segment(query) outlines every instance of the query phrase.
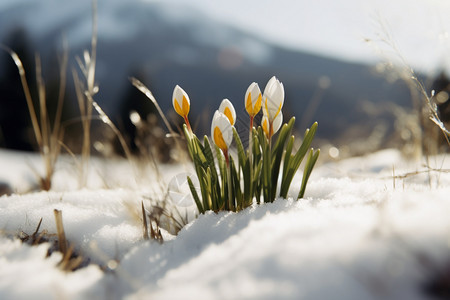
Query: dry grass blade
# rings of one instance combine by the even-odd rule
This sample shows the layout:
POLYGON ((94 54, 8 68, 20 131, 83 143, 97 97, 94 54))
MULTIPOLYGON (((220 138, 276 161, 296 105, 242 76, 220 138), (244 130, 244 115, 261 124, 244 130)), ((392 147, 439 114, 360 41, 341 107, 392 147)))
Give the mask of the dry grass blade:
POLYGON ((36 78, 38 89, 39 108, 40 114, 40 126, 42 138, 42 143, 44 155, 48 151, 49 141, 49 128, 47 111, 46 106, 46 97, 45 84, 42 75, 42 66, 40 57, 37 53, 35 56, 36 68, 36 78))
POLYGON ((145 95, 148 99, 152 101, 152 102, 155 106, 157 108, 158 112, 163 120, 171 135, 176 136, 178 136, 172 128, 170 124, 164 114, 155 98, 149 89, 141 82, 137 79, 131 76, 130 80, 133 85, 134 86, 145 95))
MULTIPOLYGON (((94 0, 92 3, 92 27, 91 52, 85 51, 83 59, 76 57, 80 69, 86 80, 86 85, 83 84, 75 70, 72 70, 81 117, 83 130, 83 139, 81 159, 82 159, 80 174, 80 186, 85 186, 87 182, 87 172, 90 156, 90 132, 93 109, 98 113, 101 121, 110 127, 117 138, 130 164, 132 164, 133 159, 132 154, 125 139, 119 130, 99 105, 93 98, 99 89, 95 82, 95 72, 96 60, 98 19, 97 14, 97 2, 94 0)), ((138 174, 134 165, 132 165, 134 173, 138 174)))
POLYGON ((66 89, 67 71, 68 61, 68 53, 69 55, 67 40, 63 38, 63 52, 62 56, 58 56, 58 60, 60 65, 60 72, 59 76, 60 80, 60 84, 58 96, 57 107, 55 115, 54 124, 52 134, 52 136, 58 136, 61 128, 61 123, 62 111, 64 100, 65 93, 66 89))
POLYGON ((175 142, 176 148, 178 149, 178 153, 182 154, 181 160, 184 161, 186 157, 183 148, 180 144, 178 139, 180 135, 174 131, 168 120, 159 105, 156 99, 151 92, 142 82, 137 79, 131 76, 130 80, 133 86, 134 86, 146 96, 155 106, 165 125, 169 131, 169 135, 168 136, 173 138, 175 142))
POLYGON ((95 92, 96 88, 95 83, 95 70, 96 60, 97 38, 97 32, 98 28, 97 21, 97 1, 93 0, 92 3, 93 18, 92 19, 93 22, 92 27, 93 32, 91 38, 91 48, 92 46, 90 60, 88 71, 87 81, 88 85, 88 89, 89 91, 92 96, 95 92))
POLYGON ((133 158, 132 154, 126 141, 120 131, 111 120, 99 105, 91 98, 90 100, 94 108, 98 113, 102 122, 109 126, 118 139, 121 146, 124 152, 126 157, 132 166, 133 170, 137 175, 138 173, 134 165, 132 164, 133 158))
MULTIPOLYGON (((150 220, 149 224, 150 230, 150 238, 159 242, 159 243, 163 243, 163 237, 160 229, 161 227, 161 217, 163 214, 163 208, 162 208, 158 206, 152 206, 151 211, 148 215, 149 220, 150 220)), ((145 214, 145 209, 144 212, 145 214)))
MULTIPOLYGON (((425 101, 425 103, 419 103, 416 108, 420 112, 425 105, 428 111, 429 116, 428 116, 431 121, 436 124, 441 131, 449 147, 450 147, 450 132, 441 120, 436 106, 432 98, 433 95, 429 96, 424 85, 418 77, 414 70, 405 59, 396 43, 394 38, 389 29, 389 27, 385 20, 379 15, 376 21, 377 21, 380 30, 379 37, 380 41, 386 45, 392 50, 404 71, 399 73, 400 76, 412 91, 413 88, 421 95, 425 101)), ((377 49, 382 53, 381 49, 377 49)), ((371 41, 369 38, 367 41, 371 41)))
MULTIPOLYGON (((423 174, 427 174, 431 172, 444 173, 450 173, 450 169, 440 169, 428 167, 427 168, 426 170, 419 170, 411 172, 403 173, 405 174, 397 175, 393 174, 392 177, 392 178, 397 179, 403 179, 417 175, 423 174)), ((386 178, 391 178, 389 177, 383 177, 386 178)))
POLYGON ((66 48, 60 62, 60 83, 57 107, 53 124, 50 123, 47 107, 47 101, 44 80, 42 76, 42 68, 40 56, 36 54, 35 58, 36 64, 36 80, 38 88, 39 118, 34 106, 27 80, 25 70, 21 61, 17 54, 13 50, 0 44, 0 48, 8 52, 18 69, 29 112, 33 130, 39 150, 45 169, 45 176, 38 175, 40 183, 41 189, 46 190, 50 190, 52 183, 52 179, 57 161, 60 154, 60 141, 63 135, 63 131, 61 127, 61 118, 66 82, 66 73, 68 57, 68 52, 66 48))
POLYGON ((450 131, 446 128, 443 122, 434 114, 431 117, 430 115, 430 120, 436 124, 443 132, 447 134, 446 138, 448 143, 450 143, 449 139, 450 135, 450 131))
POLYGON ((72 68, 72 75, 73 77, 76 95, 80 112, 83 137, 81 149, 81 161, 79 164, 79 186, 82 187, 86 186, 87 182, 87 172, 90 156, 90 148, 91 146, 90 141, 91 137, 90 134, 92 114, 92 106, 89 102, 84 92, 84 87, 76 71, 72 68))
POLYGON ((78 269, 82 266, 85 261, 85 260, 82 256, 78 255, 75 253, 72 245, 71 244, 60 263, 60 266, 63 270, 68 271, 74 271, 78 269))
POLYGON ((59 265, 63 270, 68 271, 74 271, 88 264, 89 264, 89 260, 81 255, 77 254, 74 250, 73 245, 70 245, 66 238, 65 232, 62 219, 62 211, 55 209, 54 212, 56 225, 57 229, 58 243, 58 250, 64 255, 59 265))
POLYGON ((88 169, 91 152, 91 132, 90 134, 93 108, 93 98, 99 89, 95 84, 95 71, 96 61, 97 39, 97 2, 94 0, 92 3, 92 24, 91 47, 91 52, 85 51, 84 50, 83 61, 77 55, 76 60, 81 71, 86 81, 86 85, 81 81, 75 69, 72 69, 72 73, 74 82, 76 95, 81 116, 81 122, 83 134, 83 137, 81 149, 81 162, 79 165, 79 186, 82 187, 86 186, 88 169))
POLYGON ((39 222, 34 233, 33 233, 31 237, 33 242, 32 243, 34 244, 39 243, 39 239, 40 239, 39 235, 39 231, 43 218, 41 217, 39 222))
POLYGON ((148 240, 149 239, 148 230, 147 218, 146 215, 143 201, 141 201, 142 212, 143 224, 143 230, 144 230, 143 234, 143 238, 146 240, 148 240))
POLYGON ((59 251, 63 253, 64 257, 66 255, 68 248, 67 242, 63 225, 62 218, 62 212, 59 210, 55 209, 54 212, 55 219, 57 230, 58 239, 59 251))
POLYGON ((28 84, 26 77, 26 73, 24 68, 22 62, 16 53, 11 49, 3 45, 0 45, 0 48, 4 50, 9 53, 15 64, 17 66, 20 77, 23 90, 24 91, 27 104, 29 111, 33 129, 37 143, 38 145, 42 145, 42 140, 41 133, 37 116, 34 107, 33 102, 28 84))
POLYGON ((41 218, 37 225, 36 229, 32 235, 29 235, 23 231, 18 234, 19 239, 24 243, 26 243, 30 245, 37 245, 41 243, 44 243, 49 241, 49 235, 46 230, 43 231, 39 233, 39 231, 43 218, 41 218))

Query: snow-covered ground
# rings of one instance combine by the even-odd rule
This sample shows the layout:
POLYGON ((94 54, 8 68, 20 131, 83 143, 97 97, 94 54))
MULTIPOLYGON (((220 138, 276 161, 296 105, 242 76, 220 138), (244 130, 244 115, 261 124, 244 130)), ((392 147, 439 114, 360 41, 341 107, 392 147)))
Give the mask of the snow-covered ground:
MULTIPOLYGON (((69 159, 58 167, 54 191, 16 194, 0 197, 0 280, 0 299, 312 299, 429 299, 431 295, 425 291, 438 291, 440 280, 448 298, 449 286, 444 283, 450 267, 450 185, 449 162, 443 155, 429 159, 430 167, 442 170, 422 173, 425 168, 418 162, 405 161, 397 150, 385 150, 364 157, 323 164, 313 172, 304 200, 280 199, 271 204, 254 206, 239 213, 209 213, 189 222, 176 237, 163 230, 164 243, 143 240, 139 214, 141 201, 164 196, 159 183, 168 181, 179 173, 186 172, 186 166, 161 166, 163 180, 154 180, 155 172, 142 173, 137 181, 126 162, 94 161, 91 166, 96 169, 89 188, 78 190, 69 159), (40 218, 44 218, 39 231, 47 230, 49 234, 56 233, 53 209, 61 210, 67 239, 78 252, 91 259, 90 266, 68 273, 59 269, 60 254, 56 253, 45 259, 49 243, 32 247, 10 237, 22 231, 32 235, 40 218)), ((30 154, 2 151, 0 158, 0 180, 8 182, 18 191, 33 178, 29 165, 38 166, 39 160, 30 154)))

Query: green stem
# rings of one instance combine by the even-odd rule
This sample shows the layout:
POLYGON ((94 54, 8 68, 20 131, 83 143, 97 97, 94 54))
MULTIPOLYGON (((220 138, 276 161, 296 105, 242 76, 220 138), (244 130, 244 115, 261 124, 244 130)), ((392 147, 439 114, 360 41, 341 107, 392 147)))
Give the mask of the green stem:
POLYGON ((272 192, 272 187, 271 183, 272 181, 272 177, 270 176, 272 172, 271 173, 272 163, 272 144, 273 126, 273 122, 270 122, 269 120, 269 145, 268 154, 267 158, 268 158, 269 171, 268 177, 269 175, 269 183, 267 187, 267 192, 268 198, 267 200, 265 199, 266 202, 272 202, 275 200, 271 198, 272 192))
POLYGON ((187 126, 188 130, 192 135, 192 131, 190 123, 187 116, 188 115, 184 116, 185 123, 187 126))
POLYGON ((249 152, 249 157, 250 181, 249 185, 250 193, 250 201, 252 201, 253 197, 253 125, 254 117, 252 116, 250 116, 250 121, 249 140, 249 148, 248 146, 249 152))
POLYGON ((269 144, 270 146, 273 134, 273 122, 269 121, 269 144))
POLYGON ((226 149, 222 151, 224 154, 227 167, 227 177, 228 195, 228 202, 229 210, 235 211, 234 206, 232 194, 232 189, 231 172, 230 159, 229 161, 228 150, 226 149))

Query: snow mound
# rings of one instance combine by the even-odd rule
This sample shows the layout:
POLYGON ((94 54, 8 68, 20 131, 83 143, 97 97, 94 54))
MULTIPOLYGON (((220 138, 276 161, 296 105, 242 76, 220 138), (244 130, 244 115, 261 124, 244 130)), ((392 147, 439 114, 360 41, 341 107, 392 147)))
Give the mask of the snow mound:
POLYGON ((106 299, 104 291, 100 284, 104 273, 96 266, 92 265, 73 273, 64 273, 57 268, 57 265, 62 258, 60 254, 56 253, 45 259, 47 253, 48 245, 44 244, 34 247, 22 244, 19 240, 12 241, 4 238, 0 238, 0 299, 92 299, 97 297, 106 299))

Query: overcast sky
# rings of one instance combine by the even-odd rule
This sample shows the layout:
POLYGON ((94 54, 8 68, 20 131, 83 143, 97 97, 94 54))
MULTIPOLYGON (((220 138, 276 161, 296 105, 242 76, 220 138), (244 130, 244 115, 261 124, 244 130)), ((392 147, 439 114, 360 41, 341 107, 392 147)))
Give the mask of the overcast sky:
MULTIPOLYGON (((384 43, 379 40, 379 34, 385 35, 385 31, 381 28, 380 23, 384 24, 400 52, 408 63, 421 70, 431 71, 444 64, 450 69, 450 52, 448 31, 450 30, 450 1, 442 0, 318 0, 311 1, 307 0, 251 1, 233 0, 221 1, 199 0, 195 1, 183 0, 165 0, 160 2, 184 3, 195 7, 207 13, 221 22, 230 24, 256 34, 266 39, 291 48, 307 50, 354 61, 373 61, 379 58, 378 47, 384 47, 384 43), (376 43, 366 43, 367 38, 376 43)), ((386 54, 391 57, 390 48, 384 48, 386 54)))

